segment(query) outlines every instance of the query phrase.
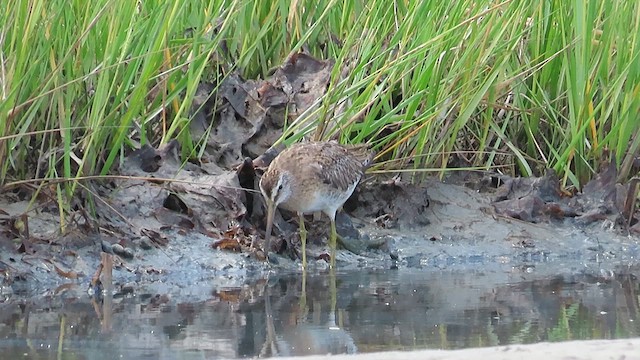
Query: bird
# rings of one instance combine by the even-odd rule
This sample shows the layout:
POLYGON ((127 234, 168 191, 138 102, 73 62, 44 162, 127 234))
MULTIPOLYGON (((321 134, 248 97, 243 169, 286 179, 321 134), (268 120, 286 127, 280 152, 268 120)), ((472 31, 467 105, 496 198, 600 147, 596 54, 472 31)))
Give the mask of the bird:
POLYGON ((330 244, 331 252, 330 268, 335 268, 335 258, 337 234, 335 220, 336 213, 352 194, 373 159, 373 152, 365 145, 342 145, 335 141, 298 142, 285 149, 271 162, 259 181, 259 186, 267 206, 267 223, 265 239, 265 252, 268 257, 275 209, 279 208, 296 212, 299 219, 299 228, 302 250, 302 269, 306 269, 306 239, 307 233, 304 223, 304 214, 319 212, 326 214, 331 222, 330 244))

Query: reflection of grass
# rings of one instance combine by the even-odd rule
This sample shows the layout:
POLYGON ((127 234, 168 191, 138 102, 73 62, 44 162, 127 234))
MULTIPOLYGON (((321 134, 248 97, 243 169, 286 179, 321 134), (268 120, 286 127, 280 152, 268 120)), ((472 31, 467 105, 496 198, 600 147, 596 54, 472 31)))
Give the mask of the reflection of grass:
POLYGON ((439 345, 441 349, 450 349, 450 345, 447 338, 447 328, 446 324, 439 324, 437 330, 438 328, 438 336, 440 341, 439 345))
POLYGON ((583 333, 580 328, 584 329, 586 322, 576 321, 576 316, 580 305, 576 303, 568 306, 561 306, 557 323, 553 328, 548 331, 547 337, 549 341, 557 341, 581 339, 581 337, 576 337, 576 333, 581 334, 583 333), (577 325, 576 329, 572 329, 572 324, 577 325))
POLYGON ((640 334, 638 321, 629 321, 638 318, 638 293, 635 282, 628 284, 616 284, 606 291, 602 299, 591 299, 592 306, 587 306, 582 302, 558 299, 557 307, 551 307, 549 300, 540 303, 532 302, 536 308, 528 309, 514 306, 501 317, 489 308, 482 308, 464 311, 464 319, 466 326, 458 324, 462 316, 455 317, 453 322, 426 326, 421 322, 406 324, 388 324, 378 323, 366 333, 380 335, 374 338, 359 338, 359 347, 361 351, 386 350, 405 350, 431 348, 436 349, 451 349, 500 345, 533 343, 543 341, 561 341, 636 337, 640 334), (609 313, 601 312, 603 307, 608 309, 609 313), (611 301, 615 301, 616 306, 611 306, 611 301))
POLYGON ((519 328, 514 328, 512 334, 509 338, 509 344, 518 344, 534 342, 538 340, 537 335, 534 330, 534 328, 531 321, 525 321, 523 325, 519 328))
POLYGON ((639 327, 634 320, 633 322, 634 317, 629 315, 629 308, 621 306, 615 309, 615 314, 599 313, 591 312, 579 304, 573 304, 561 310, 557 325, 548 331, 548 340, 553 341, 595 339, 624 338, 640 336, 639 327))
MULTIPOLYGON (((637 278, 620 275, 617 279, 606 283, 593 283, 577 277, 568 282, 544 279, 493 289, 493 298, 483 297, 483 306, 471 308, 448 307, 447 302, 438 303, 437 307, 421 298, 417 302, 397 308, 390 307, 391 313, 398 313, 395 317, 383 316, 364 317, 366 322, 351 322, 350 326, 361 350, 368 349, 384 350, 439 349, 452 349, 501 345, 534 343, 538 342, 638 337, 640 333, 640 322, 638 318, 639 285, 637 278), (428 308, 417 306, 428 303, 428 308), (435 324, 434 314, 439 317, 435 324)), ((404 293, 401 287, 397 290, 400 297, 404 293)))
POLYGON ((625 275, 622 279, 621 293, 627 306, 622 309, 625 311, 618 311, 616 314, 616 336, 620 337, 621 333, 625 336, 632 337, 640 336, 640 282, 636 281, 632 275, 625 275))

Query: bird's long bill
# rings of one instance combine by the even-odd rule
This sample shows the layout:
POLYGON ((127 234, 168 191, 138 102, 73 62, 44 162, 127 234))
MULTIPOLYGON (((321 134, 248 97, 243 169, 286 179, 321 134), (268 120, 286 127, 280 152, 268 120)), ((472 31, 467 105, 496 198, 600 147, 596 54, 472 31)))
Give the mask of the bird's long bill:
POLYGON ((271 201, 267 201, 267 224, 265 238, 265 246, 264 251, 266 255, 270 251, 271 245, 271 241, 270 243, 274 216, 275 208, 274 203, 271 201))

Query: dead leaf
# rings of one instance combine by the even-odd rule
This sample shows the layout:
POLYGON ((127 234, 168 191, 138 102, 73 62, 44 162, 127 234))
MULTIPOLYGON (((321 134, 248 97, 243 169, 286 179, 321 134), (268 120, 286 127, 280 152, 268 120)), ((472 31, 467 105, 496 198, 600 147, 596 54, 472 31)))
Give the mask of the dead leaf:
POLYGON ((64 270, 53 261, 49 260, 48 262, 52 264, 54 268, 56 273, 60 276, 70 279, 77 279, 83 275, 71 270, 64 270))
POLYGON ((163 202, 163 207, 170 210, 183 214, 187 215, 191 215, 191 212, 189 208, 183 200, 177 194, 172 192, 167 196, 163 202))
POLYGON ((215 291, 213 295, 213 296, 217 296, 220 300, 227 302, 236 303, 238 303, 241 297, 241 289, 239 288, 235 288, 231 289, 224 289, 219 291, 215 291))
POLYGON ((142 228, 140 230, 141 235, 146 236, 154 243, 157 245, 161 246, 165 246, 168 244, 169 240, 164 236, 158 232, 150 229, 142 228))
POLYGON ((225 236, 213 242, 212 247, 215 249, 225 250, 229 250, 235 252, 240 252, 241 248, 239 242, 236 240, 225 236))
POLYGON ((329 254, 325 252, 319 254, 316 259, 319 260, 323 260, 327 262, 328 263, 330 262, 331 258, 330 254, 329 254))

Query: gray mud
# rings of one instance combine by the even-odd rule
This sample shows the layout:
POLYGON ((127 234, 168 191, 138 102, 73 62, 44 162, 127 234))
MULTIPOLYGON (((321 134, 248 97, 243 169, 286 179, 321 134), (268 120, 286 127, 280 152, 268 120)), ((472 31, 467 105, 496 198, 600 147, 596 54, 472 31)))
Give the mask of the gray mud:
MULTIPOLYGON (((637 263, 640 247, 637 237, 626 235, 612 220, 606 219, 588 225, 578 224, 572 219, 555 220, 537 224, 494 214, 491 193, 482 193, 464 186, 443 183, 435 179, 428 179, 419 186, 401 185, 401 193, 393 196, 393 206, 384 209, 367 201, 380 198, 380 183, 368 182, 362 185, 358 194, 357 207, 341 219, 343 237, 358 253, 343 248, 338 250, 337 261, 339 271, 393 269, 398 270, 482 271, 493 274, 492 282, 508 281, 514 273, 531 279, 563 274, 581 274, 607 278, 637 263), (383 218, 369 216, 375 207, 384 213, 383 218), (421 210, 409 211, 416 208, 418 202, 422 205, 421 210), (399 209, 408 212, 398 214, 399 209)), ((256 255, 257 251, 243 245, 239 252, 214 248, 212 238, 200 232, 170 229, 161 235, 166 239, 166 245, 156 245, 144 250, 140 245, 141 238, 130 240, 136 256, 128 259, 116 256, 116 266, 113 276, 116 293, 140 291, 170 295, 176 299, 204 299, 210 296, 210 288, 238 287, 273 275, 295 274, 300 272, 300 260, 295 257, 296 252, 283 250, 268 263, 256 255)), ((100 262, 101 243, 105 236, 79 234, 77 230, 53 242, 33 243, 33 254, 21 254, 14 249, 4 249, 0 255, 5 276, 2 291, 5 297, 27 297, 71 291, 80 294, 88 289, 91 277, 100 262)), ((327 270, 326 252, 327 220, 321 219, 312 225, 309 248, 310 273, 327 270)), ((57 219, 52 216, 32 217, 31 229, 50 229, 57 219)), ((296 246, 297 235, 294 224, 288 224, 295 232, 284 232, 279 237, 291 247, 296 246)), ((164 192, 161 186, 147 183, 149 193, 164 192)), ((261 245, 260 229, 254 235, 256 249, 261 245)))

